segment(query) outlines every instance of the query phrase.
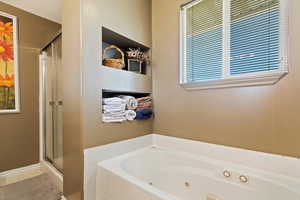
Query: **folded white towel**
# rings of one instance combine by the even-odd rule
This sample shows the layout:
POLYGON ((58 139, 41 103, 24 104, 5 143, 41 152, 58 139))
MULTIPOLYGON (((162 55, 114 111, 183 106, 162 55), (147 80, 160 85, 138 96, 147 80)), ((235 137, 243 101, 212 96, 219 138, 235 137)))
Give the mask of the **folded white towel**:
POLYGON ((130 121, 133 121, 136 117, 136 112, 132 110, 127 110, 125 113, 125 118, 130 121))
POLYGON ((103 98, 103 104, 108 105, 118 105, 127 103, 126 100, 121 99, 123 98, 114 97, 112 98, 103 98))
POLYGON ((120 114, 122 113, 118 114, 120 115, 105 114, 102 115, 102 121, 105 122, 109 123, 110 122, 121 122, 126 121, 125 114, 125 113, 120 114))
POLYGON ((135 110, 137 108, 138 104, 137 100, 135 100, 137 99, 131 96, 126 96, 122 95, 118 97, 126 101, 126 106, 128 110, 135 110))
POLYGON ((116 104, 112 104, 114 105, 103 105, 103 111, 108 112, 119 112, 117 111, 121 112, 125 112, 126 106, 126 104, 122 104, 118 105, 116 104))
POLYGON ((121 113, 124 115, 125 113, 125 109, 124 111, 116 110, 108 110, 110 111, 103 110, 103 112, 101 113, 106 114, 113 114, 117 115, 121 113))
POLYGON ((119 122, 119 123, 127 120, 125 119, 127 118, 122 118, 124 119, 103 119, 102 121, 106 123, 115 123, 119 122))
POLYGON ((107 98, 103 98, 103 106, 102 121, 108 123, 118 122, 122 122, 128 120, 130 121, 134 120, 136 116, 136 112, 132 110, 137 109, 138 104, 137 100, 134 97, 130 96, 118 96, 120 97, 107 98))
POLYGON ((103 113, 103 116, 106 117, 115 117, 116 118, 121 117, 125 117, 125 114, 127 113, 123 112, 118 112, 112 113, 114 112, 111 112, 107 113, 103 113))

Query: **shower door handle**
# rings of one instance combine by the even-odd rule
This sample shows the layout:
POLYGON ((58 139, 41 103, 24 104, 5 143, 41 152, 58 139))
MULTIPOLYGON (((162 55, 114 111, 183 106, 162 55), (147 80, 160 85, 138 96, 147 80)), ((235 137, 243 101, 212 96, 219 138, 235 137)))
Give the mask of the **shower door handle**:
POLYGON ((57 106, 62 106, 63 105, 63 101, 61 100, 57 102, 57 106))
POLYGON ((62 106, 63 105, 63 101, 56 101, 58 102, 53 101, 49 101, 49 105, 52 106, 62 106))

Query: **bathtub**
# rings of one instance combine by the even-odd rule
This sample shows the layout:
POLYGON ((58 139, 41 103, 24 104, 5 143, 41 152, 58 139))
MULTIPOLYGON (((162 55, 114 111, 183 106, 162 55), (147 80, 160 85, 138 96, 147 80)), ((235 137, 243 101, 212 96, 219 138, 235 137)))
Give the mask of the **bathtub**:
POLYGON ((216 160, 206 157, 156 146, 151 146, 107 160, 98 163, 96 183, 97 181, 96 200, 300 200, 300 180, 297 178, 276 174, 227 162, 216 160))

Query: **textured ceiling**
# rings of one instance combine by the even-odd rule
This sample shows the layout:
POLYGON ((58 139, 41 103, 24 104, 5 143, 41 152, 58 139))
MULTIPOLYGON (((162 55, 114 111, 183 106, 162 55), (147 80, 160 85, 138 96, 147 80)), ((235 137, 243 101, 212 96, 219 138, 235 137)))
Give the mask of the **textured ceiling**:
POLYGON ((48 19, 56 22, 61 23, 61 8, 62 0, 0 0, 0 1, 22 9, 34 14, 48 19))

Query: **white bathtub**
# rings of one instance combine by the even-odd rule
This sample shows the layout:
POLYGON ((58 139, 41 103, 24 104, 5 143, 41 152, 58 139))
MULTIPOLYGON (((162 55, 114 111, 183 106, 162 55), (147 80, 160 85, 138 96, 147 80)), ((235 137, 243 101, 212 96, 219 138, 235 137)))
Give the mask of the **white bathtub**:
POLYGON ((97 180, 97 200, 156 200, 160 199, 169 200, 300 200, 300 179, 267 172, 238 165, 227 162, 215 160, 201 156, 196 156, 192 154, 163 148, 155 146, 151 146, 98 163, 97 180), (246 183, 240 182, 240 176, 244 176, 248 179, 246 183), (226 178, 223 173, 226 169, 232 175, 226 178))

